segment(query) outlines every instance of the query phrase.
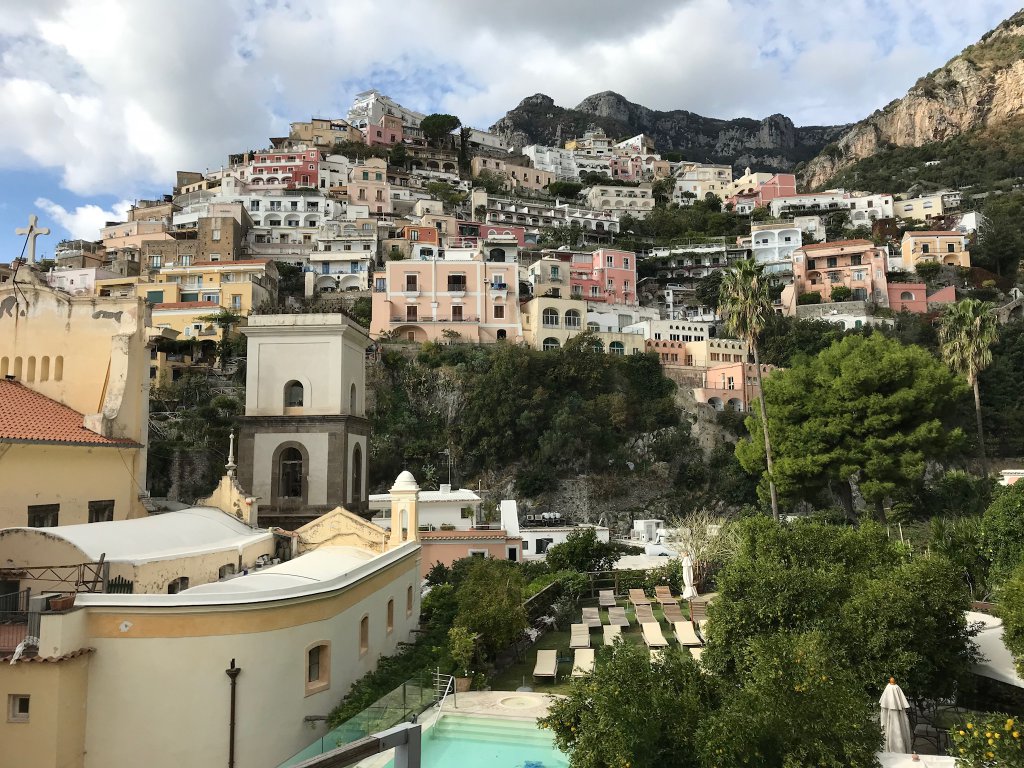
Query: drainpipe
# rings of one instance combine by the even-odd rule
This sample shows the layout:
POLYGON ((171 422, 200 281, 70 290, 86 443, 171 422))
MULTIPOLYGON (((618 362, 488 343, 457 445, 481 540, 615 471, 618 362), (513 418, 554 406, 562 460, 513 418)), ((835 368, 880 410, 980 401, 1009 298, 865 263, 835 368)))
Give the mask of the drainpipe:
POLYGON ((241 671, 241 668, 236 666, 234 657, 232 658, 230 666, 225 672, 230 680, 230 708, 229 731, 229 745, 228 768, 234 768, 235 762, 235 741, 236 719, 236 694, 237 678, 241 671))

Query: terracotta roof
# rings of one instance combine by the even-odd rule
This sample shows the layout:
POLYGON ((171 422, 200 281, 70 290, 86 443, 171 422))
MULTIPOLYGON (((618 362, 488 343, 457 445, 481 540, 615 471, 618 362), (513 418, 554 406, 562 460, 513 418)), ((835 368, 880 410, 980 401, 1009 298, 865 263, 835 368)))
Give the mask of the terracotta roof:
POLYGON ((30 389, 15 381, 5 379, 0 381, 0 442, 136 447, 142 447, 132 440, 108 438, 83 427, 83 414, 30 389))
MULTIPOLYGON (((95 652, 95 648, 91 647, 86 647, 57 656, 40 656, 35 653, 31 654, 27 653, 20 658, 17 663, 33 662, 40 663, 56 663, 72 659, 95 652)), ((4 656, 0 656, 0 664, 8 664, 12 663, 13 653, 4 656)))
POLYGON ((250 259, 227 260, 219 261, 200 261, 191 263, 191 267, 227 266, 236 266, 265 265, 272 259, 266 258, 252 258, 250 259))
POLYGON ((908 231, 904 233, 904 237, 911 236, 939 236, 960 237, 964 237, 964 234, 960 232, 946 230, 948 231, 908 231))
POLYGON ((801 246, 800 250, 805 251, 812 250, 854 246, 862 246, 875 247, 873 242, 863 239, 856 239, 852 240, 844 240, 807 245, 801 246))
POLYGON ((497 539, 501 540, 510 538, 505 530, 437 530, 433 531, 419 531, 420 540, 431 539, 497 539))
POLYGON ((160 303, 153 305, 153 310, 199 309, 204 309, 211 308, 215 309, 220 307, 219 303, 206 301, 194 301, 190 302, 176 302, 160 303))

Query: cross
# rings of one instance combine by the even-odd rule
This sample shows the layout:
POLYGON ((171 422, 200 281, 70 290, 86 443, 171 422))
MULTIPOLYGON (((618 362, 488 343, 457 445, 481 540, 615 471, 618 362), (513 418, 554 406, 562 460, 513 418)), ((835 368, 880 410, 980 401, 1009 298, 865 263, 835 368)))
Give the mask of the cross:
POLYGON ((15 231, 16 235, 26 235, 28 239, 27 251, 29 263, 35 263, 35 240, 39 235, 50 235, 50 229, 45 227, 37 227, 38 218, 35 214, 29 215, 29 222, 28 227, 17 228, 15 231))

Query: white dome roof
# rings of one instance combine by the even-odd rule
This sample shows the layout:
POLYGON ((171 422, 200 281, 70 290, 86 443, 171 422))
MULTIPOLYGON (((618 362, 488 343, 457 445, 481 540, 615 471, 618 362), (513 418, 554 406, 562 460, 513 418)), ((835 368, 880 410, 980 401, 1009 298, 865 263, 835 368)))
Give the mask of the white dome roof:
POLYGON ((391 492, 412 491, 419 491, 418 483, 412 473, 407 470, 400 473, 391 489, 391 492))

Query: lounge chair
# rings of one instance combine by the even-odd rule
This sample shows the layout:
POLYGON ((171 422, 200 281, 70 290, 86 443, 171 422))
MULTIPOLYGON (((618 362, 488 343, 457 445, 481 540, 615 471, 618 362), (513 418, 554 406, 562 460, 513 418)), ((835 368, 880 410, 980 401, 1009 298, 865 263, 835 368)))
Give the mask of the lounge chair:
POLYGON ((694 630, 692 623, 688 621, 678 621, 673 623, 674 634, 678 643, 682 646, 698 647, 702 645, 694 630))
POLYGON ((608 608, 609 623, 621 627, 626 627, 630 626, 629 620, 625 612, 625 608, 619 607, 608 608))
POLYGON ((672 595, 670 587, 666 585, 660 585, 655 587, 655 600, 663 605, 671 603, 672 604, 678 605, 679 598, 672 595))
POLYGON ((690 647, 689 651, 691 655, 696 661, 700 662, 703 650, 703 647, 690 647))
POLYGON ((684 616, 678 604, 674 603, 664 603, 662 607, 665 618, 669 623, 672 623, 684 621, 684 616))
POLYGON ((575 657, 571 677, 581 677, 592 673, 595 665, 595 650, 588 648, 581 648, 575 650, 575 657))
POLYGON ((582 610, 582 623, 586 625, 589 629, 599 628, 603 625, 600 617, 599 608, 595 607, 584 607, 582 610))
POLYGON ((637 622, 641 624, 645 623, 656 622, 651 606, 645 606, 641 605, 636 607, 635 611, 637 620, 637 622))
POLYGON ((550 677, 553 682, 557 682, 558 663, 556 650, 537 650, 537 658, 533 675, 534 679, 541 677, 550 677))
POLYGON ((622 628, 621 626, 609 624, 603 626, 603 641, 605 645, 613 645, 616 640, 621 637, 622 628))
POLYGON ((658 648, 653 648, 649 650, 650 658, 650 662, 653 663, 658 662, 663 660, 664 649, 658 648))
POLYGON ((638 606, 642 605, 647 606, 651 606, 651 601, 642 589, 628 589, 629 600, 634 606, 638 606))
POLYGON ((701 637, 706 639, 707 636, 706 631, 707 623, 707 619, 699 619, 697 622, 698 630, 700 633, 701 637))
POLYGON ((590 648, 590 631, 586 624, 571 624, 570 643, 570 648, 574 649, 579 648, 590 648))
POLYGON ((668 642, 663 635, 660 623, 650 622, 640 624, 645 642, 649 648, 663 648, 668 646, 668 642))
POLYGON ((612 590, 599 590, 599 606, 607 608, 616 606, 617 604, 616 599, 612 590))

